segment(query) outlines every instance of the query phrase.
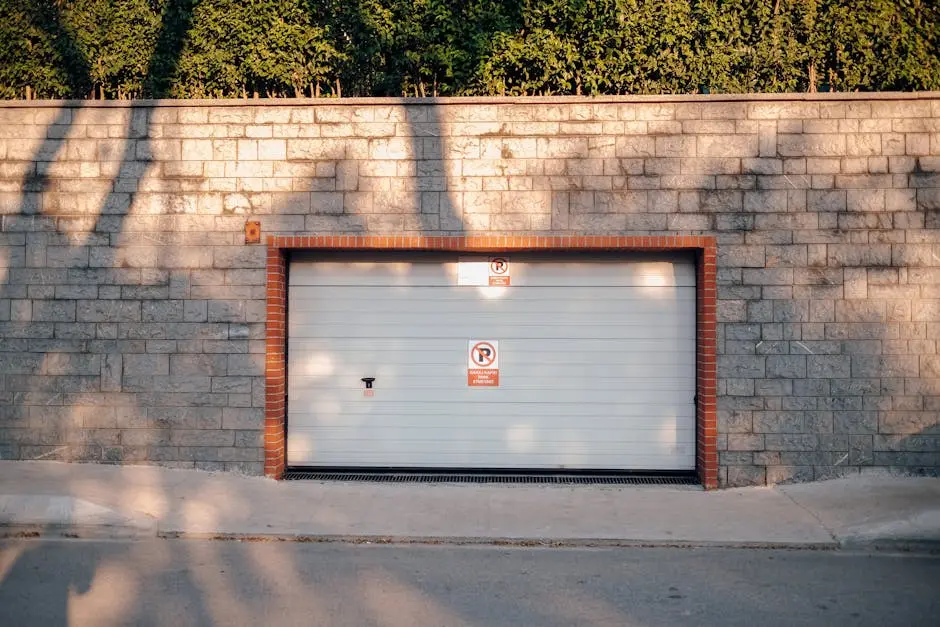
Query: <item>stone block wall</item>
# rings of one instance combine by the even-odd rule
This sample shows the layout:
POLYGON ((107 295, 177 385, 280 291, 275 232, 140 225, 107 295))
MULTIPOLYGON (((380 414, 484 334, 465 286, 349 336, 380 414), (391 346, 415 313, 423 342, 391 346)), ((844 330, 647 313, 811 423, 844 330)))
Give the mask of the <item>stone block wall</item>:
POLYGON ((465 234, 712 235, 718 240, 718 402, 720 483, 726 486, 827 478, 879 466, 937 475, 940 468, 940 94, 823 95, 498 99, 0 103, 0 457, 143 463, 261 473, 263 468, 265 247, 244 242, 245 220, 260 220, 264 235, 379 234, 461 235, 465 234))

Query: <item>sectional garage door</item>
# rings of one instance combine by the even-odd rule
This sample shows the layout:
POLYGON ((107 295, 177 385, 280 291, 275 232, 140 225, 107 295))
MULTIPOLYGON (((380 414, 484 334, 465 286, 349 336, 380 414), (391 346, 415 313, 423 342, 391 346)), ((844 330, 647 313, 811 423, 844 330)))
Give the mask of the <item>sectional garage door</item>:
POLYGON ((509 286, 467 285, 467 270, 489 262, 486 256, 409 255, 362 258, 335 256, 293 260, 289 270, 288 327, 288 465, 295 467, 692 470, 695 463, 695 274, 692 260, 676 257, 510 256, 509 286), (499 372, 498 388, 468 386, 470 341, 496 341, 499 372), (362 378, 376 379, 368 391, 362 378))

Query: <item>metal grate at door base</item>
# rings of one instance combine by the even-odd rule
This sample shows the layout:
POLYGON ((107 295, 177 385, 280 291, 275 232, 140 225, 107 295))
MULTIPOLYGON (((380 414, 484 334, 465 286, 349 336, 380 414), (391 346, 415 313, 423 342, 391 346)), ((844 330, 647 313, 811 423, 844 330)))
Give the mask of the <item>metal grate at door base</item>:
POLYGON ((402 483, 455 483, 478 484, 545 484, 568 485, 697 485, 698 481, 694 476, 686 475, 600 474, 502 474, 482 473, 358 472, 331 472, 300 470, 288 470, 284 476, 284 480, 297 480, 353 482, 402 483))

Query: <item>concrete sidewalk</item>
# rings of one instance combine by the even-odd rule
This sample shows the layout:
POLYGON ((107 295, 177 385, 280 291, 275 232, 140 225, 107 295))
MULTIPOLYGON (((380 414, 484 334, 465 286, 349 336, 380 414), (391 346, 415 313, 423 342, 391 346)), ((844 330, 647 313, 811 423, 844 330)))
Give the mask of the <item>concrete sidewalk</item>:
POLYGON ((471 542, 579 545, 612 544, 940 550, 940 479, 901 477, 877 474, 810 484, 704 492, 700 488, 669 486, 599 486, 345 483, 337 482, 282 482, 230 474, 140 466, 114 466, 44 462, 0 461, 0 536, 53 535, 72 537, 264 537, 328 541, 471 542))

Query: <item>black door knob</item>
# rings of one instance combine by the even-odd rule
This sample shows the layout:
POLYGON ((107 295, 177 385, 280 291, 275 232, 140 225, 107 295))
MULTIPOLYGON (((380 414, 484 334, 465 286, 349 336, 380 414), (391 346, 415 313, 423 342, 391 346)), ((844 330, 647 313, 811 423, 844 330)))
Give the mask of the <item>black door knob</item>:
POLYGON ((365 383, 365 388, 368 389, 372 389, 372 385, 376 378, 374 377, 364 377, 360 379, 365 383))

